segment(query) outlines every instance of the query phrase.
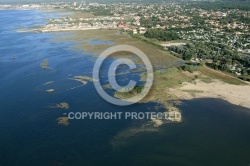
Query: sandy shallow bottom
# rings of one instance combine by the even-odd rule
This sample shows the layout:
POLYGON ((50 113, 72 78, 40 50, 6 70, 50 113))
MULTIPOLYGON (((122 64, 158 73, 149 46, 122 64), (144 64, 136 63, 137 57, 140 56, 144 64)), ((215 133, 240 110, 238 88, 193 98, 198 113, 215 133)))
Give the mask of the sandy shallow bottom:
POLYGON ((216 98, 221 98, 228 101, 233 104, 239 105, 245 107, 250 108, 250 96, 249 98, 250 92, 250 84, 246 85, 234 85, 226 83, 223 82, 219 80, 215 80, 214 79, 212 83, 206 83, 199 80, 195 80, 197 81, 194 83, 186 83, 188 82, 183 83, 183 86, 177 89, 181 91, 183 93, 177 93, 177 95, 181 98, 187 99, 196 98, 205 98, 209 97, 216 98), (194 93, 190 94, 193 90, 194 93), (186 92, 189 91, 188 93, 186 92))

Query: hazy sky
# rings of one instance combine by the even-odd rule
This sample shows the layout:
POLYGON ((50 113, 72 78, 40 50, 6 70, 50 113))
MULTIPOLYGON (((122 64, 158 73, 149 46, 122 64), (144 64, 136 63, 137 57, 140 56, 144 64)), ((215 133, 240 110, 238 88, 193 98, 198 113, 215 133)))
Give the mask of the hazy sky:
MULTIPOLYGON (((62 2, 63 1, 70 2, 77 1, 75 0, 0 0, 0 3, 11 3, 15 2, 16 3, 29 2, 29 3, 36 2, 54 2, 52 1, 57 2, 62 2)), ((77 0, 78 1, 80 0, 77 0)))
MULTIPOLYGON (((85 1, 92 2, 92 0, 5 0, 0 0, 0 3, 21 3, 25 2, 26 3, 30 3, 35 2, 33 3, 38 2, 68 2, 81 1, 85 1)), ((96 2, 101 1, 103 2, 108 1, 129 1, 127 2, 136 1, 141 1, 139 0, 93 0, 94 1, 96 2)), ((144 1, 146 0, 141 0, 144 1)), ((162 0, 158 0, 160 1, 162 0)))

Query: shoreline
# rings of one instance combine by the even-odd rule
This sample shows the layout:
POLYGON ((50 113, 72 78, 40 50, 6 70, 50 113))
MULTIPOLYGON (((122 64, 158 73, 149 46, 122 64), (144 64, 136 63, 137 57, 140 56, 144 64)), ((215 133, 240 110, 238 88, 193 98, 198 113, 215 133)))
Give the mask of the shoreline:
POLYGON ((35 32, 40 33, 55 32, 73 31, 81 31, 96 30, 118 30, 120 29, 111 28, 95 27, 86 27, 84 28, 60 28, 50 29, 42 28, 38 29, 22 30, 17 30, 17 32, 22 33, 35 32))
POLYGON ((215 80, 214 79, 212 83, 206 83, 199 80, 197 80, 194 84, 185 82, 181 87, 176 89, 181 91, 184 93, 186 93, 185 97, 181 96, 177 96, 181 99, 185 99, 206 98, 217 98, 225 100, 233 104, 241 106, 250 109, 250 100, 249 96, 250 88, 249 84, 247 85, 234 85, 226 83, 223 82, 219 80, 215 80))
MULTIPOLYGON (((171 72, 166 75, 164 75, 166 71, 162 70, 159 72, 163 72, 163 75, 159 73, 155 78, 156 82, 155 87, 151 90, 152 94, 142 100, 142 102, 149 102, 153 101, 162 103, 163 105, 168 102, 172 100, 181 100, 199 98, 218 98, 223 99, 233 104, 242 106, 250 109, 250 99, 248 93, 250 90, 250 84, 238 79, 238 78, 224 74, 204 66, 204 70, 207 70, 212 73, 207 73, 199 70, 193 73, 185 73, 182 71, 175 71, 175 73, 171 72), (246 83, 246 85, 235 85, 230 83, 226 83, 228 80, 225 79, 230 79, 246 83), (207 83, 199 79, 205 77, 211 79, 211 82, 207 83), (174 77, 179 77, 170 84, 167 83, 174 77), (178 82, 178 80, 183 78, 181 85, 178 82), (199 76, 199 78, 194 80, 195 76, 199 76), (165 80, 161 80, 164 78, 165 80)), ((119 41, 115 34, 108 34, 101 31, 106 29, 100 29, 96 28, 83 28, 82 30, 86 30, 92 31, 86 34, 77 35, 77 38, 70 39, 78 41, 79 38, 84 39, 96 38, 96 34, 99 38, 101 33, 101 40, 108 40, 108 39, 113 41, 112 37, 116 37, 114 40, 115 44, 119 44, 124 43, 125 38, 128 41, 132 41, 136 43, 140 42, 143 46, 142 50, 147 48, 149 44, 138 40, 129 38, 123 35, 119 35, 119 41)), ((78 31, 79 31, 79 28, 75 29, 56 29, 52 31, 78 31)), ((100 46, 94 46, 98 48, 91 48, 92 51, 102 50, 109 46, 104 47, 100 46)), ((157 62, 161 59, 151 59, 152 58, 156 58, 149 55, 149 59, 157 62)), ((156 52, 158 49, 151 45, 150 44, 151 49, 155 49, 156 52)), ((45 30, 46 33, 52 30, 45 30)), ((79 47, 85 50, 86 45, 85 47, 79 47)), ((166 57, 167 52, 165 52, 164 57, 166 57)))

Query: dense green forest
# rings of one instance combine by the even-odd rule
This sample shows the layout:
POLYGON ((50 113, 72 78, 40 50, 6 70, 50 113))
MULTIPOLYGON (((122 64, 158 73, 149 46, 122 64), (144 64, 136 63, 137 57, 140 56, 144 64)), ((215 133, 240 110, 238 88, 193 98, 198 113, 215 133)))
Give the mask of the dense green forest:
POLYGON ((173 31, 171 31, 163 29, 150 29, 143 35, 148 38, 153 38, 157 39, 161 41, 168 41, 180 39, 179 34, 178 36, 177 32, 173 31))
POLYGON ((204 60, 210 59, 214 62, 210 64, 210 67, 224 71, 232 72, 231 71, 231 67, 234 65, 240 66, 241 70, 240 71, 242 75, 245 75, 250 74, 250 71, 247 71, 246 68, 250 67, 250 58, 246 56, 238 54, 238 53, 239 52, 230 50, 227 46, 214 43, 193 42, 188 44, 184 46, 175 46, 169 47, 169 50, 173 52, 175 56, 176 56, 185 60, 191 60, 191 58, 198 58, 204 60))

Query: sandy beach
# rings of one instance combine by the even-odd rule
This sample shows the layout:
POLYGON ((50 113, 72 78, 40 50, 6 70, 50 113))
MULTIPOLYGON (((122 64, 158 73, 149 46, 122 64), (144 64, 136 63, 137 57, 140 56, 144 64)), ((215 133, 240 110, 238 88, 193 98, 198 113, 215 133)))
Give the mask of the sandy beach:
POLYGON ((222 82, 222 81, 214 79, 212 83, 206 83, 196 79, 195 83, 189 83, 185 82, 182 87, 178 88, 178 90, 182 90, 185 94, 179 94, 179 97, 182 98, 188 99, 193 98, 202 98, 204 97, 221 98, 228 101, 233 104, 239 105, 245 107, 250 108, 250 96, 249 98, 250 90, 250 84, 246 85, 234 85, 222 82), (184 92, 188 92, 189 96, 188 94, 184 92), (191 92, 193 92, 192 94, 191 96, 191 92))

